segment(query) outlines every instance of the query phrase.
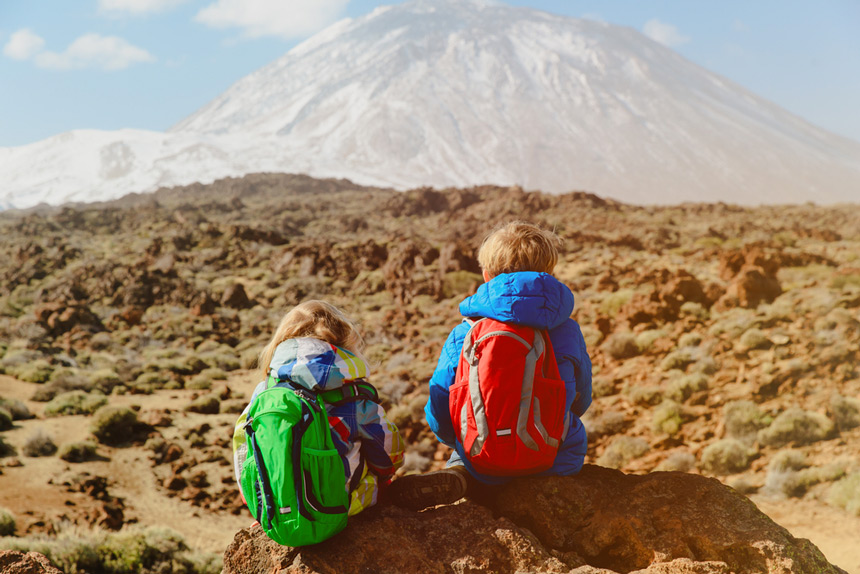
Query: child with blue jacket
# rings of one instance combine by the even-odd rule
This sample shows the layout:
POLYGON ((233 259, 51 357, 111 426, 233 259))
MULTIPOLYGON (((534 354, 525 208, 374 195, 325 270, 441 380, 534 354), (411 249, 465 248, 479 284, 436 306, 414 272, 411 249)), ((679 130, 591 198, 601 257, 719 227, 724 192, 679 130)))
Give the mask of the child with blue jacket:
MULTIPOLYGON (((459 310, 465 319, 484 317, 507 323, 530 326, 547 332, 553 347, 560 375, 565 384, 565 412, 569 412, 569 426, 552 467, 539 475, 572 475, 578 473, 583 464, 587 446, 586 431, 580 419, 591 403, 591 363, 579 325, 570 316, 575 305, 571 290, 551 274, 558 260, 557 236, 527 222, 516 221, 499 227, 489 234, 481 245, 478 256, 485 280, 476 293, 460 303, 459 310)), ((449 411, 449 390, 455 380, 459 358, 470 324, 464 320, 448 335, 429 385, 430 396, 425 411, 428 424, 439 440, 455 450, 444 470, 401 478, 392 484, 392 497, 395 503, 414 509, 453 502, 465 495, 467 485, 505 483, 510 477, 491 476, 477 472, 464 455, 463 446, 454 431, 449 411)))

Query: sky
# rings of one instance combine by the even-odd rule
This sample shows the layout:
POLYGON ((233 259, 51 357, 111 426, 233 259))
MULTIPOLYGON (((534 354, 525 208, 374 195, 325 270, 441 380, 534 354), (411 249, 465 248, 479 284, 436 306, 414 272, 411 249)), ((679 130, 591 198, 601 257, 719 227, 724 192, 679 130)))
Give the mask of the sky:
MULTIPOLYGON (((402 3, 396 0, 69 0, 0 0, 0 147, 25 145, 72 129, 142 129, 165 131, 222 93, 242 77, 277 59, 298 43, 340 19, 361 17, 380 5, 402 3)), ((860 142, 860 0, 720 0, 504 0, 508 4, 529 7, 566 16, 594 19, 634 28, 699 65, 724 76, 814 124, 860 142)))

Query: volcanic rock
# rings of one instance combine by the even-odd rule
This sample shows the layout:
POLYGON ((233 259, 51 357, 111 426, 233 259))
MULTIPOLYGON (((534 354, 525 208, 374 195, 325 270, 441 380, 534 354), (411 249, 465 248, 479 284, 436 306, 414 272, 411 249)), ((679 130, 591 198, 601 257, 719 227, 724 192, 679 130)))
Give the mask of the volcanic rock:
POLYGON ((563 572, 571 574, 683 573, 714 574, 845 574, 829 562, 809 540, 797 539, 762 513, 750 500, 714 479, 677 472, 658 472, 646 475, 628 475, 612 469, 587 465, 577 477, 522 478, 500 487, 487 487, 470 501, 416 513, 390 506, 372 509, 351 519, 345 531, 325 543, 301 548, 283 547, 268 539, 259 527, 240 530, 224 554, 224 574, 244 573, 391 572, 437 573, 442 572, 563 572))
POLYGON ((7 574, 63 574, 62 571, 52 565, 46 556, 35 552, 30 552, 26 553, 16 551, 0 550, 0 572, 7 574))

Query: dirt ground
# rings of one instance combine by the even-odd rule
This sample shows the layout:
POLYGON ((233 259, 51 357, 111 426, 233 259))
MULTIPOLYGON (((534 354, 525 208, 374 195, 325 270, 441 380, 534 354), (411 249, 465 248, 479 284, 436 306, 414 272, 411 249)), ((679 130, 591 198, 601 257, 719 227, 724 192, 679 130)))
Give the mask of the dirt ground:
MULTIPOLYGON (((28 400, 38 386, 0 375, 0 396, 24 401, 36 418, 17 422, 14 428, 4 433, 6 441, 19 451, 20 467, 9 467, 9 458, 0 459, 0 506, 10 509, 18 519, 18 533, 46 530, 48 524, 64 519, 75 521, 95 509, 98 502, 82 492, 69 492, 64 484, 73 475, 83 472, 108 478, 109 494, 124 499, 126 520, 145 525, 168 526, 182 534, 191 548, 220 553, 232 540, 235 532, 253 521, 247 511, 238 516, 225 512, 213 512, 167 494, 150 460, 151 454, 141 446, 110 448, 100 444, 98 452, 106 459, 78 464, 67 463, 56 456, 33 458, 20 455, 22 444, 40 427, 58 444, 81 441, 89 436, 90 417, 70 416, 43 418, 44 404, 28 400)), ((797 537, 809 539, 822 550, 829 560, 852 574, 860 574, 860 518, 813 499, 778 499, 756 494, 752 498, 759 508, 797 537)), ((207 415, 181 412, 181 407, 190 402, 193 391, 173 390, 147 395, 111 396, 111 404, 140 406, 141 412, 169 408, 173 413, 173 426, 160 430, 168 440, 205 421, 213 427, 212 433, 230 433, 235 414, 207 415)), ((229 464, 224 461, 206 462, 211 483, 220 488, 225 476, 231 476, 229 464)), ((253 387, 246 374, 229 380, 234 396, 253 387)), ((230 451, 225 450, 225 461, 230 451)))

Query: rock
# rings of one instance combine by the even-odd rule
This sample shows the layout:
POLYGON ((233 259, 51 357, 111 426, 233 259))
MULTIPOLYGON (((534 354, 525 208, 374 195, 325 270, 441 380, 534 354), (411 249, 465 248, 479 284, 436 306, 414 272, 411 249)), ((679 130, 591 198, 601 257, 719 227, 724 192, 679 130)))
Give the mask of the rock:
POLYGON ((677 472, 659 472, 646 475, 632 475, 588 464, 578 476, 518 479, 504 486, 485 489, 471 500, 414 514, 396 507, 374 508, 353 518, 343 533, 319 545, 300 548, 282 547, 267 538, 259 527, 239 531, 224 555, 224 574, 242 573, 387 572, 562 572, 570 574, 846 574, 830 563, 809 540, 795 538, 760 511, 750 500, 714 479, 677 472))
POLYGON ((249 299, 243 285, 240 283, 234 283, 227 287, 221 298, 221 305, 227 307, 235 309, 246 309, 254 305, 249 299))
POLYGON ((26 553, 16 551, 0 550, 0 572, 7 574, 63 574, 62 571, 52 565, 46 556, 35 552, 30 552, 26 553))

